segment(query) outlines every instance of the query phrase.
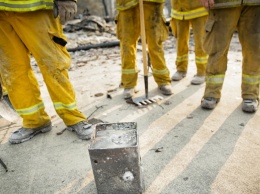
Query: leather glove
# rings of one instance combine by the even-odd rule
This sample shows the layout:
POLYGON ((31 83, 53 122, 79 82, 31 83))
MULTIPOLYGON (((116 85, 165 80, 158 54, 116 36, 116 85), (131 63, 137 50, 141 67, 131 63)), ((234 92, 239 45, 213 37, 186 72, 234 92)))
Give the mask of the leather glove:
POLYGON ((72 18, 76 15, 77 11, 77 5, 75 1, 69 0, 62 1, 58 0, 55 0, 54 5, 54 18, 57 18, 58 14, 60 16, 60 20, 61 24, 65 24, 65 22, 72 18))

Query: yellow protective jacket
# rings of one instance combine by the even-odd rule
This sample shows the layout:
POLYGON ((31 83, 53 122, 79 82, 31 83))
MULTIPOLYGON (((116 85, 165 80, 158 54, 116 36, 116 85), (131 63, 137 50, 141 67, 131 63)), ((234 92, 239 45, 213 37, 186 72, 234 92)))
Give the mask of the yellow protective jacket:
MULTIPOLYGON (((25 12, 31 11, 42 10, 53 10, 54 0, 1 0, 0 3, 0 10, 5 11, 25 12)), ((72 0, 75 1, 76 3, 76 0, 72 0)))
POLYGON ((0 10, 7 11, 24 12, 40 10, 44 10, 45 9, 49 10, 53 9, 53 0, 24 0, 20 1, 16 0, 2 0, 0 3, 0 10))
POLYGON ((256 5, 260 5, 260 0, 215 0, 215 4, 213 8, 224 8, 237 7, 243 5, 253 6, 256 5))
MULTIPOLYGON (((117 10, 122 11, 130 8, 137 5, 139 1, 140 0, 116 0, 116 6, 117 10)), ((166 1, 164 0, 142 0, 148 2, 163 3, 166 1)))
POLYGON ((175 19, 182 20, 188 20, 208 15, 208 10, 207 12, 206 8, 202 7, 199 1, 200 0, 171 0, 171 4, 172 8, 171 13, 171 17, 175 19))

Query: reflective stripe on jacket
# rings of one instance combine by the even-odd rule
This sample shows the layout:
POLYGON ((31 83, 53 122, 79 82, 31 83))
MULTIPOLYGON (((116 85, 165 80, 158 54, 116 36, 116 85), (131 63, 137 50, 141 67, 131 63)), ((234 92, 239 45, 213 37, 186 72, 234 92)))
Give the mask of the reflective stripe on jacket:
POLYGON ((201 7, 202 8, 198 8, 190 11, 177 11, 173 9, 171 11, 171 17, 179 20, 188 20, 204 16, 208 15, 208 11, 205 8, 201 7))
POLYGON ((53 9, 53 0, 24 0, 20 1, 14 0, 5 0, 2 2, 1 0, 0 5, 0 10, 9 11, 21 12, 25 12, 39 10, 43 10, 49 9, 47 10, 53 9))
MULTIPOLYGON (((130 8, 138 4, 139 0, 116 0, 116 6, 117 10, 122 11, 130 8)), ((149 2, 159 3, 163 3, 166 1, 164 0, 144 0, 142 1, 149 2)))
POLYGON ((222 8, 237 7, 243 5, 247 5, 251 6, 256 5, 260 5, 260 0, 215 0, 215 4, 213 8, 222 8))
POLYGON ((208 15, 208 10, 207 12, 206 8, 202 7, 199 1, 197 0, 171 0, 171 4, 172 8, 171 13, 171 17, 175 19, 182 20, 187 20, 204 16, 208 15))

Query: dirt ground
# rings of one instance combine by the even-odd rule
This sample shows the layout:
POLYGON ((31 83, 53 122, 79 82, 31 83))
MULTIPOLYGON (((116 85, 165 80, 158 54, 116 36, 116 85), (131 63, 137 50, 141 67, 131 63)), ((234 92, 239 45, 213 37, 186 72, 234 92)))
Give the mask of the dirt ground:
MULTIPOLYGON (((137 122, 140 148, 145 184, 145 194, 202 193, 260 194, 260 128, 259 124, 260 110, 254 114, 244 114, 241 109, 241 47, 236 33, 231 42, 228 65, 221 101, 213 111, 205 111, 200 108, 200 101, 203 95, 205 85, 195 86, 190 84, 190 80, 196 74, 194 51, 194 44, 192 36, 190 41, 189 68, 187 77, 179 82, 173 82, 174 95, 165 98, 158 102, 141 109, 125 102, 122 97, 123 89, 119 87, 121 70, 120 51, 119 47, 95 49, 84 51, 71 52, 72 64, 69 70, 69 75, 75 89, 79 109, 90 119, 96 118, 108 122, 137 122)), ((93 194, 97 193, 89 157, 88 150, 91 141, 81 141, 73 133, 66 131, 60 135, 56 135, 66 127, 54 110, 44 82, 36 64, 32 58, 32 64, 38 79, 46 109, 53 121, 53 130, 48 133, 39 135, 27 142, 16 145, 8 144, 8 136, 21 125, 12 123, 0 118, 0 158, 7 164, 8 172, 0 165, 0 193, 84 193, 93 194)), ((66 33, 69 39, 68 49, 82 44, 97 43, 117 40, 113 33, 94 33, 81 30, 75 33, 66 33)), ((164 45, 166 61, 172 75, 176 70, 174 63, 176 55, 176 40, 170 35, 164 45)), ((142 55, 139 49, 137 55, 138 70, 140 68, 138 87, 140 91, 138 95, 144 95, 144 86, 142 72, 142 55)), ((152 76, 149 76, 149 96, 160 94, 152 76)))

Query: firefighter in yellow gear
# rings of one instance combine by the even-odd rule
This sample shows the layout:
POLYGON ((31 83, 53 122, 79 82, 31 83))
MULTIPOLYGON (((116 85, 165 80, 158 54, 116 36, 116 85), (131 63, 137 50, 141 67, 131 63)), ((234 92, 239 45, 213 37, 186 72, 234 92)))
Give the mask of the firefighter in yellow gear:
POLYGON ((41 0, 5 0, 4 3, 0 3, 0 42, 1 60, 0 71, 4 84, 7 89, 9 97, 16 111, 23 118, 23 126, 12 134, 9 139, 9 143, 21 143, 30 139, 37 134, 50 131, 52 127, 50 118, 45 111, 44 104, 41 98, 39 86, 30 63, 30 53, 36 59, 54 106, 57 113, 68 127, 69 130, 76 132, 79 138, 84 139, 89 139, 91 134, 91 125, 87 123, 84 115, 77 109, 75 99, 75 94, 69 78, 67 69, 69 68, 71 61, 70 56, 65 47, 67 40, 63 33, 61 24, 65 22, 76 14, 77 9, 77 5, 75 1, 41 0))
POLYGON ((177 41, 177 56, 175 61, 177 72, 170 78, 174 81, 178 81, 185 77, 188 69, 189 53, 190 26, 192 28, 194 37, 195 51, 195 61, 197 70, 197 74, 192 78, 191 83, 197 85, 201 84, 205 82, 206 67, 207 61, 207 54, 203 51, 203 46, 204 26, 206 22, 208 13, 207 9, 201 6, 200 2, 195 0, 171 0, 171 4, 172 8, 171 13, 171 22, 172 32, 175 37, 177 41))
MULTIPOLYGON (((136 48, 137 42, 140 36, 140 12, 138 4, 139 0, 116 0, 116 7, 118 11, 117 22, 117 35, 120 42, 121 53, 122 69, 121 79, 124 90, 124 99, 133 97, 135 92, 135 88, 137 84, 138 78, 138 70, 136 64, 136 48)), ((155 81, 158 85, 159 90, 165 95, 170 95, 173 93, 171 84, 170 73, 166 65, 165 59, 164 57, 163 42, 167 39, 169 31, 168 31, 163 14, 164 0, 144 0, 144 15, 146 34, 147 43, 148 47, 148 51, 151 61, 153 76, 155 81)))
POLYGON ((249 0, 245 1, 237 0, 200 0, 201 4, 209 10, 209 16, 205 26, 206 34, 204 42, 204 48, 209 56, 206 74, 206 86, 204 96, 201 103, 201 107, 207 109, 214 109, 221 97, 221 91, 224 81, 228 58, 227 57, 230 44, 233 33, 237 30, 242 49, 242 54, 243 58, 242 63, 242 82, 241 86, 242 92, 242 111, 251 113, 256 111, 258 106, 259 96, 260 70, 260 0, 249 0))

